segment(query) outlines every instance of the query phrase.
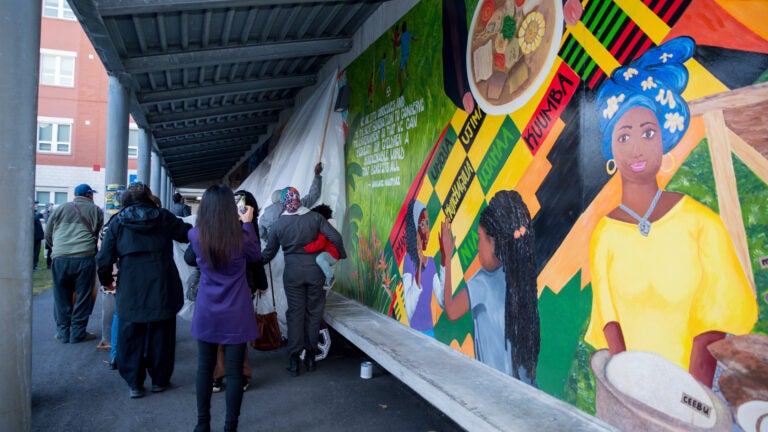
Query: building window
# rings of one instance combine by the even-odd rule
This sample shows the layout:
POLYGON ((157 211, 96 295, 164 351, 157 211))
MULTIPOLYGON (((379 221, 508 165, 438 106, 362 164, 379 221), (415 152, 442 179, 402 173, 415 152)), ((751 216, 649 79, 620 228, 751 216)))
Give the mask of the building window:
POLYGON ((62 204, 68 201, 68 192, 49 191, 41 190, 36 192, 36 199, 39 203, 42 206, 50 203, 56 205, 62 204))
POLYGON ((43 49, 41 49, 40 70, 40 85, 47 85, 69 87, 74 87, 74 76, 76 53, 72 52, 43 49))
POLYGON ((55 18, 71 20, 75 20, 75 16, 70 6, 66 0, 43 0, 43 16, 50 18, 55 18))
POLYGON ((135 124, 130 124, 129 128, 128 141, 128 158, 137 158, 138 154, 138 144, 139 130, 135 124))
POLYGON ((38 118, 37 151, 43 153, 71 154, 71 137, 72 119, 41 118, 38 118))

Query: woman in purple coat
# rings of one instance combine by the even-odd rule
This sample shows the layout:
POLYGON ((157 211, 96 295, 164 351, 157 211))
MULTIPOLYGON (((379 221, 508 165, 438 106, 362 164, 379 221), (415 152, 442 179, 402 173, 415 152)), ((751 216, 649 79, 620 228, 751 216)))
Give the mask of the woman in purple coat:
POLYGON ((195 432, 210 432, 210 403, 212 391, 211 385, 219 344, 224 345, 226 379, 229 384, 226 388, 226 408, 225 431, 236 431, 243 394, 243 365, 246 343, 258 337, 253 305, 246 277, 246 261, 261 261, 260 243, 253 224, 253 207, 247 206, 244 214, 237 211, 232 190, 223 185, 209 187, 204 193, 198 212, 196 227, 189 232, 190 245, 193 249, 201 273, 191 329, 191 333, 198 341, 198 367, 196 379, 198 421, 195 432))

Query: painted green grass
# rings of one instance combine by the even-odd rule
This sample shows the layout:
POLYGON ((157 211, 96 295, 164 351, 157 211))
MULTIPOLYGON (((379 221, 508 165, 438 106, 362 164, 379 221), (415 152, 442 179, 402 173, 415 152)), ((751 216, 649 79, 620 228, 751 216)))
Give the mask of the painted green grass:
POLYGON ((348 210, 344 220, 346 231, 345 243, 350 258, 341 262, 339 292, 357 300, 383 313, 388 313, 393 289, 400 278, 388 239, 393 226, 415 177, 456 109, 445 95, 442 86, 442 59, 440 55, 442 43, 442 25, 439 2, 430 1, 421 3, 396 24, 399 28, 405 20, 408 29, 417 40, 412 41, 407 74, 402 74, 402 95, 405 106, 423 98, 424 111, 418 115, 418 127, 403 132, 403 142, 408 134, 408 144, 404 145, 405 157, 398 162, 399 172, 387 175, 363 177, 364 161, 356 156, 353 143, 364 117, 401 96, 397 79, 400 60, 400 49, 396 50, 397 56, 393 59, 393 29, 388 30, 347 68, 347 83, 351 90, 349 115, 348 119, 349 131, 346 153, 348 210), (401 185, 373 189, 370 181, 384 178, 392 175, 399 176, 401 185), (379 70, 380 62, 385 55, 386 72, 385 85, 381 85, 379 70))
MULTIPOLYGON (((768 195, 768 185, 758 177, 734 154, 732 158, 742 214, 756 287, 759 316, 753 332, 757 333, 768 334, 768 273, 760 267, 759 258, 768 256, 768 195)), ((686 194, 712 208, 715 212, 719 213, 715 182, 711 164, 708 140, 705 138, 692 152, 671 180, 666 189, 686 194)))

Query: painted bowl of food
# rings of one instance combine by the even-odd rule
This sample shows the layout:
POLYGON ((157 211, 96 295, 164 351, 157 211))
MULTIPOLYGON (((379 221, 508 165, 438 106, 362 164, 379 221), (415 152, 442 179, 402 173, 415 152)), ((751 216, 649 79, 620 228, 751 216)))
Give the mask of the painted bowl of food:
POLYGON ((528 102, 543 83, 555 61, 562 37, 563 27, 563 14, 561 0, 480 0, 472 18, 468 34, 466 63, 471 91, 478 104, 486 113, 499 115, 513 112, 528 102))

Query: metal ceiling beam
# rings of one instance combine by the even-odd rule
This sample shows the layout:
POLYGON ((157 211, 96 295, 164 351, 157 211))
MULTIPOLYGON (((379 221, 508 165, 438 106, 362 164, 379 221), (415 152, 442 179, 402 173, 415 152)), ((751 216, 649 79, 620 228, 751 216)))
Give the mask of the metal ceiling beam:
MULTIPOLYGON (((98 9, 102 16, 113 16, 133 14, 146 14, 198 10, 243 7, 265 7, 299 5, 310 3, 316 4, 329 3, 336 3, 340 0, 99 0, 98 9)), ((363 1, 347 1, 347 3, 380 3, 387 0, 373 1, 369 0, 363 1)))
POLYGON ((224 175, 220 175, 216 176, 212 175, 210 176, 189 176, 179 177, 176 179, 174 179, 174 183, 178 186, 185 186, 190 185, 190 187, 193 185, 197 185, 205 183, 215 182, 219 182, 223 179, 224 175))
POLYGON ((183 155, 187 155, 190 153, 189 149, 194 149, 195 154, 211 153, 211 156, 215 156, 215 153, 223 151, 227 151, 236 149, 249 150, 254 144, 253 142, 244 140, 238 140, 242 142, 237 142, 229 144, 214 145, 214 147, 211 147, 207 144, 197 144, 189 146, 189 148, 182 146, 161 152, 164 158, 167 157, 174 157, 183 155))
MULTIPOLYGON (((213 108, 205 109, 187 110, 158 114, 150 114, 146 115, 146 119, 153 125, 170 123, 181 121, 207 119, 239 114, 246 114, 267 111, 279 110, 292 107, 294 102, 293 99, 279 99, 281 100, 259 102, 247 104, 236 104, 213 108)), ((265 122, 274 123, 278 121, 278 116, 264 116, 259 118, 265 122)))
POLYGON ((176 166, 182 164, 196 163, 203 161, 224 160, 232 158, 239 159, 248 149, 241 149, 236 151, 223 152, 219 152, 214 155, 200 155, 196 153, 192 156, 177 155, 172 158, 166 157, 165 160, 167 166, 176 166))
POLYGON ((238 47, 195 50, 186 50, 182 52, 142 56, 125 59, 123 64, 127 72, 134 73, 158 71, 190 67, 211 66, 252 61, 263 61, 298 57, 332 55, 348 52, 352 46, 352 39, 348 37, 337 37, 295 41, 268 43, 238 47))
POLYGON ((192 144, 216 142, 226 141, 243 138, 255 138, 266 133, 266 128, 260 128, 255 130, 236 133, 232 133, 206 136, 201 136, 197 138, 172 140, 164 139, 157 139, 156 142, 161 149, 169 149, 192 144))
POLYGON ((173 153, 181 149, 188 150, 188 149, 215 146, 225 146, 239 144, 246 145, 256 141, 255 137, 249 136, 237 138, 230 138, 219 140, 210 140, 206 141, 181 143, 173 146, 159 147, 161 153, 166 154, 173 153))
POLYGON ((238 156, 221 159, 219 163, 212 165, 206 163, 190 162, 196 167, 190 167, 190 164, 176 164, 166 168, 171 172, 180 175, 191 173, 197 173, 204 170, 218 171, 219 170, 228 170, 243 156, 238 154, 238 156), (187 170, 188 166, 190 170, 187 170))
POLYGON ((200 124, 193 126, 188 126, 176 128, 156 129, 153 134, 156 139, 161 139, 186 136, 204 132, 209 132, 213 133, 234 130, 239 130, 245 128, 254 128, 258 126, 252 119, 240 119, 242 120, 213 122, 200 124))
POLYGON ((176 168, 170 171, 176 176, 193 175, 198 175, 202 173, 212 173, 221 172, 226 173, 231 166, 232 162, 227 161, 221 165, 217 165, 210 167, 196 167, 176 168))
POLYGON ((165 159, 168 163, 175 163, 186 160, 191 157, 202 159, 215 157, 215 156, 224 152, 224 154, 237 153, 241 155, 250 151, 253 146, 247 146, 243 147, 232 147, 228 149, 219 149, 202 152, 185 153, 176 155, 166 156, 165 159))
POLYGON ((304 87, 314 85, 317 81, 317 77, 313 74, 273 78, 268 78, 214 85, 208 85, 196 87, 175 89, 176 90, 155 91, 139 94, 138 99, 139 103, 143 105, 147 105, 159 103, 167 103, 204 97, 213 96, 220 96, 272 90, 290 88, 304 87))
POLYGON ((188 174, 192 174, 204 172, 210 172, 222 170, 227 170, 232 164, 232 162, 227 160, 213 164, 206 164, 195 166, 190 165, 182 167, 175 167, 170 171, 178 175, 188 174))

